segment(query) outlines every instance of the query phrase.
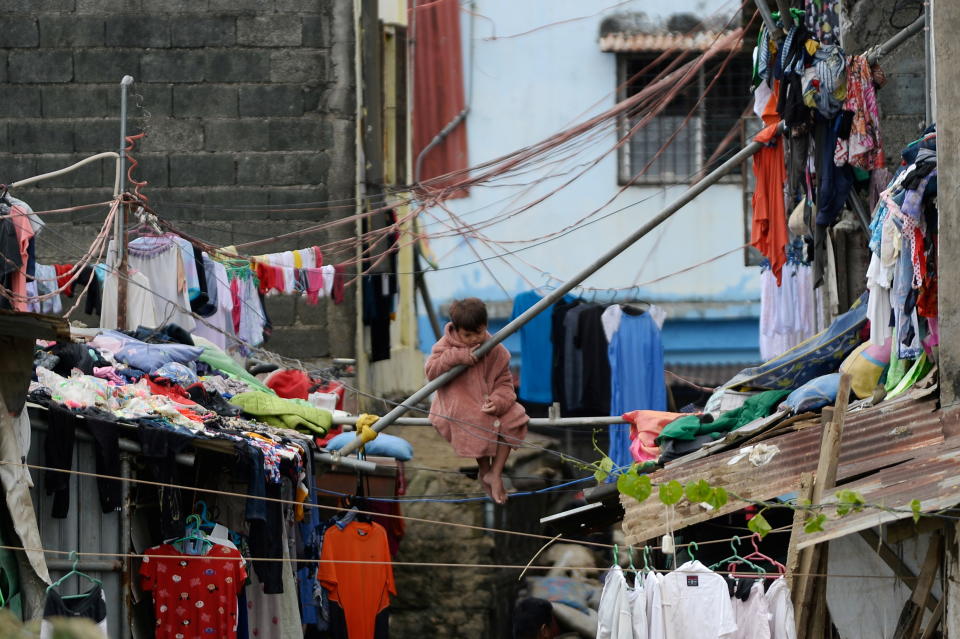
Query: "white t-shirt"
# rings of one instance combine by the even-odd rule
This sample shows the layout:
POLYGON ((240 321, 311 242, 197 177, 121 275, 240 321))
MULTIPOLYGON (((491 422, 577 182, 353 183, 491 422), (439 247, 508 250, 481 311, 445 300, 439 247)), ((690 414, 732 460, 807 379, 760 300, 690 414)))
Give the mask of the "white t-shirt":
POLYGON ((725 580, 698 561, 690 561, 663 577, 662 593, 666 639, 733 639, 737 630, 732 605, 725 580))
POLYGON ((770 616, 762 582, 758 580, 752 586, 746 602, 736 597, 732 599, 735 620, 737 625, 737 631, 734 636, 737 639, 771 639, 770 624, 770 616))
POLYGON ((602 590, 598 613, 597 639, 633 639, 631 604, 628 595, 628 588, 622 570, 619 566, 613 566, 608 573, 602 590))
POLYGON ((770 615, 770 639, 797 639, 796 632, 796 625, 793 606, 789 589, 784 578, 781 577, 771 584, 765 595, 770 615))
POLYGON ((644 585, 644 592, 646 600, 648 629, 648 639, 665 639, 666 636, 665 632, 661 590, 662 578, 657 572, 651 572, 647 574, 644 585))
MULTIPOLYGON (((632 621, 632 639, 649 639, 649 627, 646 612, 646 599, 644 590, 641 586, 627 591, 631 609, 632 621)), ((638 581, 642 578, 637 577, 638 581)))

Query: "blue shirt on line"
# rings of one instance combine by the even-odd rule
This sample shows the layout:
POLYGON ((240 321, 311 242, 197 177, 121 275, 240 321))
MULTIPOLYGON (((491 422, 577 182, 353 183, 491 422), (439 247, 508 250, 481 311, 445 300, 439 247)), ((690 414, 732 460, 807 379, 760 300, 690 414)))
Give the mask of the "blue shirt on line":
MULTIPOLYGON (((553 304, 526 324, 520 329, 522 361, 519 395, 520 399, 529 402, 548 404, 553 402, 552 387, 553 347, 551 339, 553 304)), ((515 296, 511 321, 540 301, 542 297, 533 291, 527 291, 515 296)), ((567 303, 572 302, 574 298, 567 294, 562 300, 567 303)))

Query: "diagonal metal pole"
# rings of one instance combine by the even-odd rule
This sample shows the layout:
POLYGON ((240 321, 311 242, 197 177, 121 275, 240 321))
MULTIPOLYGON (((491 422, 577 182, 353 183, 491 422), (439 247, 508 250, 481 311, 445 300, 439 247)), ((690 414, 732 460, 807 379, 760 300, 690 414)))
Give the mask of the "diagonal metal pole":
MULTIPOLYGON (((570 279, 549 293, 538 302, 495 334, 476 351, 478 358, 483 356, 565 295, 654 229, 762 148, 763 144, 753 141, 719 167, 686 190, 680 197, 645 224, 632 233, 570 279)), ((372 428, 379 433, 437 390, 466 370, 466 366, 458 365, 428 383, 377 421, 372 428)), ((341 456, 349 455, 361 445, 358 438, 347 443, 339 452, 341 456)))

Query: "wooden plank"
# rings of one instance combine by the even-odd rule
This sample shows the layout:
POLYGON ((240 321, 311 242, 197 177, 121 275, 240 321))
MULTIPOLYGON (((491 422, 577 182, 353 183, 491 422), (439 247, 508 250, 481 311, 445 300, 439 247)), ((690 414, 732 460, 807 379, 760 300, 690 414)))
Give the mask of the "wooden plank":
POLYGON ((897 627, 893 635, 894 639, 917 639, 920 633, 923 614, 923 605, 929 595, 939 568, 942 542, 942 535, 938 532, 931 537, 926 556, 911 596, 905 604, 898 621, 897 627))
MULTIPOLYGON (((799 509, 794 512, 793 523, 788 548, 786 565, 787 569, 786 577, 788 585, 792 593, 797 588, 800 577, 795 576, 799 566, 799 554, 797 543, 803 533, 805 521, 808 515, 808 511, 799 509)), ((810 502, 812 497, 814 473, 803 473, 800 477, 800 487, 798 491, 798 502, 810 502)))
MULTIPOLYGON (((830 421, 823 427, 820 452, 812 493, 811 501, 814 505, 820 504, 827 489, 834 487, 836 482, 840 448, 850 391, 851 379, 848 374, 841 374, 836 402, 832 410, 824 408, 823 419, 830 421)), ((817 600, 813 586, 817 581, 804 576, 820 565, 820 555, 815 546, 803 550, 800 554, 798 569, 800 576, 799 586, 794 593, 795 608, 797 612, 797 637, 815 636, 806 631, 814 618, 817 600)))
MULTIPOLYGON (((899 578, 911 589, 915 588, 917 583, 917 577, 907 565, 888 544, 884 542, 874 530, 868 529, 859 533, 864 540, 878 555, 893 572, 899 578)), ((926 599, 926 607, 933 612, 940 603, 932 593, 926 599)))
POLYGON ((943 617, 945 604, 942 598, 937 604, 932 613, 931 618, 926 628, 922 634, 920 639, 932 639, 943 617))

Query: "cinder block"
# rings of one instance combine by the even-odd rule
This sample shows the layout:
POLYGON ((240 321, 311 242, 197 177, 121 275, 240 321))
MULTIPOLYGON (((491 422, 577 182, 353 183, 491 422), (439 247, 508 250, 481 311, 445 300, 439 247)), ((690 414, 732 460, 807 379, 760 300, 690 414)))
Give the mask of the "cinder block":
POLYGON ((237 89, 233 86, 220 86, 203 85, 199 86, 173 86, 173 93, 174 117, 236 117, 238 112, 237 101, 237 89))
MULTIPOLYGON (((232 215, 244 217, 244 207, 264 205, 268 204, 268 194, 266 190, 256 185, 238 185, 227 190, 221 189, 211 189, 204 196, 204 203, 221 210, 226 209, 227 219, 233 219, 232 215)), ((263 216, 261 211, 251 208, 248 212, 256 215, 247 215, 245 219, 258 219, 263 216)), ((256 234, 259 230, 247 228, 248 233, 256 234)), ((248 240, 251 236, 245 236, 248 240)))
POLYGON ((168 50, 164 51, 147 51, 140 56, 142 80, 149 82, 174 82, 178 83, 199 82, 204 79, 205 53, 200 50, 168 50))
POLYGON ((140 12, 143 8, 143 0, 76 0, 76 12, 83 14, 95 14, 104 15, 109 14, 132 13, 140 12))
POLYGON ((37 175, 36 166, 36 157, 5 152, 0 154, 0 183, 4 183, 8 184, 19 180, 25 178, 37 175))
POLYGON ((0 148, 8 148, 7 123, 5 122, 0 122, 0 148))
POLYGON ((250 119, 246 120, 211 120, 204 123, 204 137, 205 149, 211 151, 266 151, 271 149, 270 134, 267 124, 258 119, 250 119))
POLYGON ((300 359, 306 359, 330 356, 330 347, 324 326, 302 327, 291 327, 275 326, 271 336, 265 347, 282 355, 294 356, 300 359))
POLYGON ((323 82, 327 77, 326 69, 329 54, 321 50, 281 50, 270 53, 270 81, 279 83, 288 82, 323 82))
POLYGON ((274 185, 278 186, 302 184, 307 185, 322 183, 329 167, 329 162, 325 155, 312 153, 271 153, 269 154, 250 154, 241 156, 238 161, 237 181, 241 183, 274 185))
POLYGON ((88 86, 73 84, 66 86, 49 86, 43 88, 42 97, 42 110, 44 118, 101 117, 107 116, 107 89, 103 87, 88 86))
POLYGON ((80 121, 74 122, 74 139, 76 152, 87 152, 91 153, 116 150, 119 143, 120 127, 118 118, 111 119, 80 121))
POLYGON ((171 43, 173 47, 232 46, 236 44, 236 18, 229 16, 210 17, 188 16, 178 16, 171 19, 171 43))
MULTIPOLYGON (((48 180, 43 183, 44 187, 57 188, 80 187, 102 187, 102 163, 95 162, 83 166, 74 171, 48 180)), ((37 159, 37 174, 51 172, 66 167, 82 159, 84 155, 68 155, 44 154, 37 159)))
MULTIPOLYGON (((272 220, 292 221, 297 220, 306 220, 312 223, 318 223, 330 214, 330 210, 316 210, 321 207, 327 207, 329 199, 327 190, 317 179, 307 187, 275 187, 270 189, 270 204, 282 210, 272 210, 268 212, 267 217, 272 220)), ((313 244, 317 241, 318 235, 304 236, 313 244)), ((335 210, 344 214, 349 210, 345 208, 335 210)), ((325 231, 318 236, 325 236, 325 231)))
POLYGON ((8 55, 6 51, 0 51, 0 83, 5 83, 8 81, 7 66, 7 59, 8 55))
POLYGON ((241 45, 264 47, 279 47, 300 46, 302 38, 302 25, 299 17, 290 15, 260 15, 249 17, 241 17, 237 19, 237 43, 241 45))
POLYGON ((35 47, 39 45, 39 34, 36 18, 30 17, 8 17, 3 18, 2 28, 0 28, 0 48, 31 47, 35 47))
POLYGON ((93 16, 59 15, 42 15, 39 19, 39 25, 40 47, 87 47, 104 46, 104 22, 102 18, 93 16))
POLYGON ((237 14, 238 13, 267 13, 272 11, 274 7, 274 0, 208 0, 208 10, 211 12, 217 12, 237 14))
POLYGON ((139 15, 106 16, 105 23, 105 42, 107 46, 113 46, 147 48, 155 47, 162 48, 170 46, 170 24, 165 18, 158 16, 147 17, 139 15))
MULTIPOLYGON (((132 154, 138 164, 133 170, 133 177, 139 181, 148 181, 148 185, 143 187, 143 191, 149 195, 155 189, 169 186, 168 157, 166 153, 150 153, 134 151, 132 154)), ((115 175, 112 166, 104 169, 103 185, 112 187, 115 175)))
MULTIPOLYGON (((297 300, 296 296, 288 295, 266 296, 264 307, 274 327, 290 326, 295 324, 297 300)), ((284 232, 278 228, 277 233, 284 232)))
MULTIPOLYGON (((172 86, 167 83, 148 83, 136 81, 129 94, 128 103, 130 118, 145 118, 148 112, 151 118, 161 118, 170 117, 172 113, 172 86)), ((107 89, 107 115, 120 114, 120 90, 117 82, 107 89)))
POLYGON ((138 57, 135 51, 120 49, 99 50, 95 49, 79 49, 74 54, 74 61, 76 69, 75 81, 85 83, 99 82, 119 84, 121 78, 128 74, 139 80, 141 79, 139 71, 140 67, 138 57))
MULTIPOLYGON (((99 202, 109 201, 113 197, 112 187, 108 188, 103 187, 94 189, 70 189, 71 205, 75 206, 89 204, 99 202)), ((82 255, 85 250, 91 245, 92 237, 79 239, 75 237, 71 238, 57 238, 67 242, 69 247, 75 250, 80 249, 76 255, 82 255)), ((86 224, 84 226, 96 233, 93 229, 92 225, 86 224)), ((80 224, 76 226, 82 228, 80 224)))
POLYGON ((172 14, 177 15, 188 13, 198 14, 207 12, 209 8, 207 0, 165 0, 162 2, 155 3, 150 6, 151 12, 172 14))
POLYGON ((20 86, 15 85, 2 87, 0 93, 3 97, 0 101, 0 117, 27 118, 40 117, 42 113, 41 108, 41 88, 33 86, 20 86))
POLYGON ((276 10, 279 11, 305 13, 319 13, 326 10, 325 3, 320 0, 276 0, 276 10))
POLYGON ((174 154, 170 156, 170 186, 201 186, 234 184, 235 180, 235 160, 233 155, 208 154, 174 154))
POLYGON ((230 49, 229 50, 207 51, 205 76, 209 82, 258 82, 269 81, 270 75, 270 68, 269 57, 261 51, 230 49))
POLYGON ((329 141, 330 137, 329 126, 317 119, 309 119, 305 117, 291 119, 273 119, 268 122, 270 150, 321 150, 325 148, 324 141, 329 141))
POLYGON ((330 31, 330 19, 324 16, 305 16, 301 18, 302 42, 302 46, 316 48, 327 48, 331 46, 332 42, 330 31))
POLYGON ((19 153, 41 153, 74 152, 74 137, 73 124, 69 122, 58 122, 37 120, 17 121, 9 123, 8 135, 11 151, 19 153))
POLYGON ((34 15, 40 12, 72 12, 75 8, 75 4, 74 0, 5 0, 4 5, 4 12, 11 14, 23 13, 34 15))
POLYGON ((239 92, 240 116, 299 116, 303 114, 303 99, 301 87, 294 85, 275 85, 273 86, 258 86, 242 87, 239 92))
POLYGON ((197 121, 180 120, 169 118, 151 120, 147 138, 141 142, 141 146, 145 152, 176 151, 190 152, 203 149, 203 137, 202 124, 197 121))
POLYGON ((16 83, 51 83, 68 82, 74 79, 72 52, 65 50, 14 50, 9 53, 8 65, 10 81, 16 83))

